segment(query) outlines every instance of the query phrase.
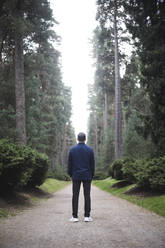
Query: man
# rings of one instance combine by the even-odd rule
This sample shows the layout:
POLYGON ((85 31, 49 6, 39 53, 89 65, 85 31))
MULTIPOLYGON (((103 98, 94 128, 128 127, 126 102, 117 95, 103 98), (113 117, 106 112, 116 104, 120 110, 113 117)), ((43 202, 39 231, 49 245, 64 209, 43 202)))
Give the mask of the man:
POLYGON ((69 153, 68 162, 68 173, 72 179, 72 189, 73 193, 72 198, 72 218, 69 220, 73 222, 78 222, 78 204, 81 181, 83 183, 84 199, 84 221, 87 222, 93 221, 92 220, 91 216, 90 218, 91 204, 90 192, 91 190, 91 182, 94 175, 95 166, 94 155, 93 149, 85 144, 86 136, 84 133, 79 133, 78 136, 78 141, 79 143, 71 148, 69 153))

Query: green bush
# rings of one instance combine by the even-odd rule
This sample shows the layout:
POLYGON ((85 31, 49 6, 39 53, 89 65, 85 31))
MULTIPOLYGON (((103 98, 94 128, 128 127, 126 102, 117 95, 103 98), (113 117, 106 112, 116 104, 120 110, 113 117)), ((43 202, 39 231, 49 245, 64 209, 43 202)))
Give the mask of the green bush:
POLYGON ((57 170, 52 171, 48 170, 46 177, 48 178, 52 178, 63 181, 70 181, 70 176, 68 174, 61 171, 57 171, 57 170))
POLYGON ((132 183, 137 183, 138 185, 147 189, 161 190, 165 190, 165 156, 163 156, 163 157, 151 159, 135 160, 128 158, 114 161, 110 167, 109 171, 109 175, 118 180, 124 179, 129 182, 132 183))
POLYGON ((48 168, 48 158, 32 149, 29 147, 21 145, 18 145, 11 143, 7 140, 0 140, 0 190, 4 192, 6 190, 14 190, 14 189, 29 185, 34 185, 32 186, 40 185, 43 181, 45 175, 48 168))
POLYGON ((136 164, 135 165, 135 160, 131 158, 126 158, 122 160, 124 161, 123 162, 122 169, 121 169, 123 173, 123 179, 124 179, 129 182, 131 183, 135 183, 136 182, 135 173, 137 172, 138 168, 136 164))
POLYGON ((64 173, 60 174, 55 174, 55 179, 57 179, 63 181, 70 181, 70 176, 65 173, 63 174, 64 173))
POLYGON ((40 186, 44 181, 46 179, 46 175, 48 170, 49 164, 48 157, 44 154, 39 153, 35 151, 31 151, 33 152, 33 158, 34 160, 32 174, 28 181, 27 182, 27 186, 30 187, 40 186))
POLYGON ((136 161, 136 163, 138 167, 138 171, 135 175, 137 182, 138 185, 141 186, 148 188, 150 188, 156 190, 165 190, 165 156, 158 158, 151 159, 153 160, 148 160, 136 161))
POLYGON ((18 183, 18 187, 26 186, 29 181, 32 177, 32 174, 34 169, 35 161, 35 157, 34 155, 36 151, 32 149, 29 147, 21 145, 19 146, 17 145, 17 149, 19 147, 20 155, 21 156, 23 161, 21 165, 22 169, 22 174, 20 182, 18 183))
POLYGON ((108 175, 109 177, 113 177, 113 173, 112 164, 109 166, 108 175))
POLYGON ((122 165, 123 167, 123 160, 121 159, 117 160, 116 160, 112 163, 111 168, 109 171, 111 171, 112 175, 112 177, 118 180, 122 180, 123 178, 122 165))
POLYGON ((96 171, 94 175, 94 178, 92 179, 97 180, 102 180, 108 177, 107 173, 102 171, 96 171))
POLYGON ((134 166, 137 168, 137 172, 134 174, 136 183, 140 186, 144 187, 145 188, 150 188, 149 180, 147 170, 146 164, 147 166, 147 160, 137 160, 134 162, 134 166))
POLYGON ((1 190, 6 189, 14 188, 20 183, 23 176, 23 171, 24 173, 23 166, 23 158, 21 155, 20 150, 20 146, 16 146, 15 144, 10 143, 6 140, 1 140, 0 143, 0 162, 1 166, 0 183, 0 188, 1 190))

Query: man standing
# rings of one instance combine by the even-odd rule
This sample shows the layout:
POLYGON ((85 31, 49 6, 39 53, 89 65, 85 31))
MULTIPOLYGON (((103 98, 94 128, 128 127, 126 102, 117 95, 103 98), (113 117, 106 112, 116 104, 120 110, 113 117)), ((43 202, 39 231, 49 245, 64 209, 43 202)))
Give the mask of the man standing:
POLYGON ((72 179, 72 194, 73 192, 72 199, 72 218, 69 220, 73 222, 78 222, 78 205, 80 188, 81 182, 83 183, 84 199, 84 221, 87 222, 93 221, 92 220, 91 216, 90 218, 91 204, 90 192, 91 190, 91 182, 94 175, 95 166, 94 155, 93 149, 85 144, 86 137, 84 133, 79 133, 78 136, 78 141, 79 143, 71 148, 69 153, 68 162, 68 173, 72 179))

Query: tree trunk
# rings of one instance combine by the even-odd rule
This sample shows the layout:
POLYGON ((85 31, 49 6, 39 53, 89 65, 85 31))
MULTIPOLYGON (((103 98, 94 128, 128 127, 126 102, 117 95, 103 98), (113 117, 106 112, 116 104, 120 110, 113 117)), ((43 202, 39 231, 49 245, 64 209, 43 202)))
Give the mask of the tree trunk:
POLYGON ((51 172, 53 172, 55 167, 55 158, 53 153, 50 157, 50 168, 51 172))
POLYGON ((66 161, 65 162, 66 158, 66 125, 65 123, 63 130, 63 139, 62 148, 60 152, 61 154, 61 164, 63 172, 64 172, 65 163, 66 161))
POLYGON ((21 36, 21 35, 16 32, 15 39, 15 86, 16 106, 16 126, 17 138, 18 142, 22 144, 26 144, 26 135, 25 116, 25 100, 24 81, 24 66, 23 47, 23 40, 21 36))
POLYGON ((108 122, 108 102, 106 101, 108 101, 107 97, 107 93, 105 90, 104 97, 104 135, 106 135, 108 122))
POLYGON ((98 127, 96 114, 94 111, 94 119, 95 133, 95 155, 97 158, 98 154, 98 135, 97 131, 98 127))
POLYGON ((115 46, 115 159, 118 159, 122 157, 122 117, 121 100, 121 95, 120 82, 119 63, 118 45, 118 41, 117 24, 117 0, 114 1, 115 6, 114 13, 114 28, 115 46))

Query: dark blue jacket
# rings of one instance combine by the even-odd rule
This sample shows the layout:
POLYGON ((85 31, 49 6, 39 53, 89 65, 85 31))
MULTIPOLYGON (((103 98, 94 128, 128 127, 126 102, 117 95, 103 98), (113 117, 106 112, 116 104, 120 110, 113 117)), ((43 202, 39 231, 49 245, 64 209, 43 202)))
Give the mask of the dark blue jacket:
POLYGON ((92 179, 94 175, 95 166, 94 155, 93 149, 85 144, 86 143, 78 143, 77 145, 73 146, 70 150, 68 160, 68 173, 72 179, 73 180, 92 180, 92 179))

